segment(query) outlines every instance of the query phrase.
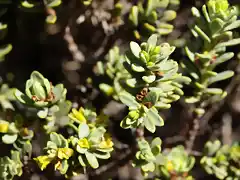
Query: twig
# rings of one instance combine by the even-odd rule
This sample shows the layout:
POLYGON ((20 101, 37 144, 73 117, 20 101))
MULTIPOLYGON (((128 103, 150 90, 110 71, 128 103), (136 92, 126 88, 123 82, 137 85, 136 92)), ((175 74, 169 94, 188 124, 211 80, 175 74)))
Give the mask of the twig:
POLYGON ((120 165, 123 161, 124 162, 128 163, 128 159, 132 159, 131 158, 134 154, 132 150, 131 149, 127 149, 125 152, 117 156, 118 157, 117 160, 111 162, 99 168, 91 173, 90 172, 90 176, 96 176, 108 171, 111 169, 113 169, 120 165))
POLYGON ((198 134, 199 128, 200 127, 199 122, 201 118, 197 117, 193 120, 193 124, 192 128, 189 133, 189 138, 186 142, 185 144, 187 151, 191 151, 193 148, 195 140, 198 134))
POLYGON ((68 45, 68 48, 72 55, 74 61, 81 62, 82 62, 86 59, 85 58, 83 54, 79 49, 78 46, 74 40, 73 36, 72 35, 70 30, 70 26, 68 24, 65 29, 65 31, 64 38, 68 45))

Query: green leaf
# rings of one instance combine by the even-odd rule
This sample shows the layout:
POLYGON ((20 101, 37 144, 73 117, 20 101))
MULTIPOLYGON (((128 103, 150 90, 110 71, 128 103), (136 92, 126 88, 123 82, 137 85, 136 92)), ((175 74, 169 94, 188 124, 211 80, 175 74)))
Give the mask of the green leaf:
POLYGON ((129 16, 129 20, 133 22, 132 23, 136 26, 138 26, 138 12, 139 14, 138 7, 137 6, 133 6, 131 9, 130 15, 129 16))
POLYGON ((161 102, 157 102, 154 106, 158 109, 169 109, 171 106, 172 105, 161 102))
POLYGON ((155 166, 153 162, 151 162, 147 164, 142 166, 143 167, 141 167, 143 171, 148 172, 153 172, 155 170, 155 166))
POLYGON ((140 53, 141 51, 141 47, 135 42, 131 41, 130 44, 130 48, 132 53, 135 57, 139 58, 140 53))
POLYGON ((87 152, 86 151, 85 155, 89 164, 91 165, 91 167, 95 169, 99 167, 99 164, 97 159, 95 155, 91 153, 87 152))
POLYGON ((27 1, 23 1, 22 3, 21 1, 21 5, 26 8, 33 8, 34 6, 34 4, 32 4, 27 1))
POLYGON ((57 133, 53 132, 50 134, 50 140, 56 144, 58 146, 56 147, 61 147, 62 141, 61 143, 61 139, 57 133))
POLYGON ((48 108, 44 108, 43 110, 39 110, 37 114, 39 118, 43 119, 47 117, 48 113, 48 108))
POLYGON ((209 85, 213 83, 227 79, 233 76, 234 74, 234 72, 229 70, 227 71, 225 71, 217 74, 216 76, 209 78, 209 85))
POLYGON ((133 79, 128 79, 126 80, 126 84, 130 87, 135 88, 137 84, 137 82, 136 78, 131 78, 133 79))
POLYGON ((212 33, 212 37, 213 36, 220 31, 221 31, 225 23, 224 21, 218 18, 217 18, 213 20, 210 26, 210 29, 212 33))
POLYGON ((8 54, 12 49, 12 45, 10 44, 6 45, 5 46, 0 48, 0 58, 1 58, 8 54))
POLYGON ((151 120, 153 119, 151 118, 145 117, 144 120, 144 125, 148 131, 149 131, 153 133, 154 133, 156 129, 155 122, 151 120))
POLYGON ((135 97, 130 94, 126 92, 123 92, 119 93, 119 98, 121 102, 129 107, 137 109, 141 106, 140 105, 135 99, 135 97))
POLYGON ((102 82, 99 86, 100 90, 104 92, 107 96, 109 96, 113 95, 114 91, 114 88, 111 86, 107 84, 103 83, 102 82))
POLYGON ((230 53, 225 53, 217 58, 213 64, 209 66, 215 66, 219 64, 223 63, 229 60, 234 57, 234 53, 232 52, 228 52, 230 53))
POLYGON ((150 36, 147 41, 148 44, 154 47, 157 45, 158 35, 156 34, 154 34, 150 36))
POLYGON ((143 80, 147 83, 149 83, 149 84, 155 81, 156 77, 155 75, 151 75, 147 76, 143 76, 142 79, 143 80))
POLYGON ((154 9, 155 7, 155 0, 148 0, 147 3, 146 7, 147 6, 145 11, 145 15, 147 18, 154 9))
POLYGON ((202 11, 204 16, 208 23, 211 21, 209 15, 207 11, 207 9, 206 5, 203 5, 202 7, 202 11))
POLYGON ((187 97, 189 98, 185 98, 185 102, 188 103, 195 103, 199 101, 200 100, 199 97, 187 97))
POLYGON ((209 43, 211 42, 211 39, 207 36, 209 35, 205 34, 205 32, 200 29, 196 24, 194 27, 194 29, 203 39, 209 43))
POLYGON ((11 134, 6 134, 2 136, 2 141, 6 144, 13 144, 17 139, 18 135, 17 134, 9 135, 11 134))
POLYGON ((224 31, 227 31, 235 29, 239 27, 240 27, 240 20, 237 20, 233 22, 224 28, 224 31))
POLYGON ((161 21, 171 21, 175 19, 177 15, 177 13, 175 11, 171 10, 166 10, 165 12, 164 10, 163 17, 162 16, 161 21))
POLYGON ((101 152, 97 153, 99 152, 94 152, 94 154, 97 158, 102 159, 108 159, 112 156, 110 156, 110 153, 106 152, 108 153, 101 153, 103 152, 99 153, 101 152))
POLYGON ((232 46, 240 44, 240 38, 235 38, 237 39, 228 40, 230 41, 220 43, 216 45, 214 49, 220 48, 221 47, 225 47, 232 46))
POLYGON ((138 72, 143 72, 146 70, 141 66, 136 64, 132 64, 131 67, 133 71, 138 72))
POLYGON ((196 7, 192 7, 191 10, 191 11, 193 15, 194 16, 198 18, 201 17, 201 13, 200 12, 196 7))
POLYGON ((90 131, 89 126, 87 124, 83 123, 82 122, 79 126, 78 131, 78 136, 80 139, 83 138, 87 137, 89 135, 90 131))
POLYGON ((209 94, 212 94, 219 95, 223 93, 223 90, 218 88, 208 88, 204 90, 206 91, 205 92, 209 94))
POLYGON ((80 166, 86 167, 86 164, 83 159, 81 155, 79 155, 78 157, 79 163, 82 165, 80 166))
POLYGON ((157 137, 153 139, 151 143, 151 147, 157 146, 161 146, 162 144, 162 140, 158 137, 157 137))
POLYGON ((158 113, 157 109, 155 107, 151 107, 153 108, 150 108, 147 114, 147 118, 152 122, 154 122, 155 126, 162 126, 164 125, 164 121, 158 113))
POLYGON ((186 46, 184 49, 189 59, 193 62, 194 62, 195 58, 195 54, 194 53, 190 51, 190 49, 186 46))
POLYGON ((60 6, 59 5, 63 2, 60 0, 53 0, 52 2, 51 0, 49 4, 48 2, 48 6, 53 8, 54 7, 60 6))

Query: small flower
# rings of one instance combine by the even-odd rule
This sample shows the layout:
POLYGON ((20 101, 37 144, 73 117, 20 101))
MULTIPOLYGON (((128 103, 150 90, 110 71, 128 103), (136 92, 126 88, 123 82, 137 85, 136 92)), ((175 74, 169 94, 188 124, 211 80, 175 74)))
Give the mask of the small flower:
POLYGON ((70 148, 58 148, 57 153, 57 157, 60 159, 69 159, 73 154, 73 150, 70 148))
POLYGON ((7 121, 0 120, 0 133, 7 133, 8 132, 9 124, 7 121))
POLYGON ((170 161, 168 161, 166 165, 166 167, 169 172, 173 171, 174 167, 173 168, 173 163, 170 161))
POLYGON ((40 156, 36 158, 33 159, 37 162, 37 163, 41 170, 44 170, 48 165, 49 164, 50 164, 53 159, 45 155, 46 156, 40 156))
POLYGON ((78 145, 82 148, 85 148, 89 149, 90 147, 90 145, 87 139, 88 138, 84 138, 78 141, 78 145))
POLYGON ((72 111, 68 116, 73 120, 78 121, 76 122, 86 123, 87 121, 84 115, 84 110, 82 107, 78 110, 74 108, 73 107, 72 111))
POLYGON ((111 138, 109 137, 107 138, 100 143, 99 146, 99 147, 103 149, 112 148, 114 144, 113 143, 111 138))

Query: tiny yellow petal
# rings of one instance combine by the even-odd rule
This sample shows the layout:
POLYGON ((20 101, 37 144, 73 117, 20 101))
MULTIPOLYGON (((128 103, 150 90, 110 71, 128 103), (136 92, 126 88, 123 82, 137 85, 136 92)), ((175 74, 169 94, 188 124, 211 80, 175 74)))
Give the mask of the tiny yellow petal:
POLYGON ((79 140, 78 145, 82 148, 90 148, 90 145, 87 139, 86 138, 82 138, 84 139, 79 140))

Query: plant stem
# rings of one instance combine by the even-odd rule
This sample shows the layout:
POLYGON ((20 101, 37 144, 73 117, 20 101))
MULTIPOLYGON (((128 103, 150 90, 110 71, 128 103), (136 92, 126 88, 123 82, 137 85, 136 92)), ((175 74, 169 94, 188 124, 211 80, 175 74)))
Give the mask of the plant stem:
POLYGON ((73 124, 69 123, 68 126, 72 128, 78 133, 78 128, 73 124))
POLYGON ((200 119, 201 118, 197 117, 195 119, 194 117, 192 129, 189 131, 189 138, 186 142, 185 145, 188 152, 189 150, 189 152, 193 149, 194 143, 198 133, 200 125, 199 123, 200 119))

